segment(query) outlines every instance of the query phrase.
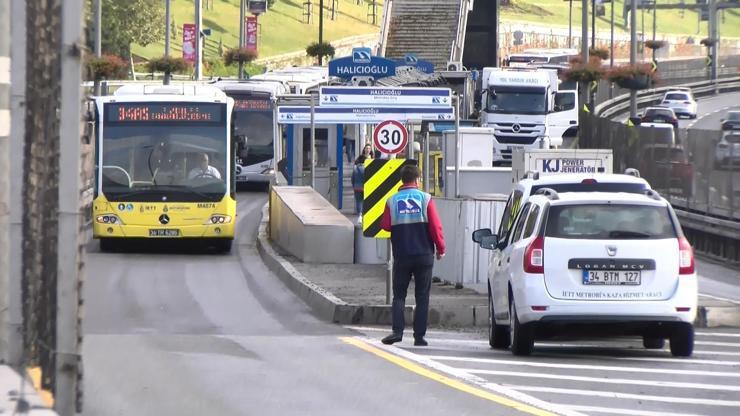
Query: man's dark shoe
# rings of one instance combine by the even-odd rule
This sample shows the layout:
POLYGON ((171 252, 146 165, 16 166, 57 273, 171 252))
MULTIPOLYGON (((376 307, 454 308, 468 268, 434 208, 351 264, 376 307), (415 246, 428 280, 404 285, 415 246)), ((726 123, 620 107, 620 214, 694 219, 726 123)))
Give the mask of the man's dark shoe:
POLYGON ((415 338, 414 345, 415 346, 428 346, 428 342, 422 337, 418 338, 415 338))
POLYGON ((382 339, 381 342, 386 345, 390 345, 397 342, 401 342, 402 340, 402 334, 397 334, 393 333, 393 334, 387 336, 382 339))

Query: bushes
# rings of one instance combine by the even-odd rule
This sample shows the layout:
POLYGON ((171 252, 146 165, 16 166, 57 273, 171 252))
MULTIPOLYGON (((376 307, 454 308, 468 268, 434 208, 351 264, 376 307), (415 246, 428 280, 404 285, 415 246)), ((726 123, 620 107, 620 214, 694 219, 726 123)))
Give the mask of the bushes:
POLYGON ((705 38, 700 41, 700 44, 706 47, 710 47, 716 44, 716 39, 709 38, 705 38))
POLYGON ((663 40, 648 40, 646 41, 645 42, 645 46, 650 49, 654 50, 662 48, 667 45, 667 42, 663 40))
POLYGON ((334 47, 330 43, 326 42, 321 43, 315 42, 306 47, 306 51, 307 55, 313 57, 318 57, 320 66, 322 63, 324 55, 325 56, 333 57, 336 52, 334 47))
POLYGON ((565 80, 578 82, 584 84, 599 80, 603 78, 604 74, 601 64, 601 59, 596 56, 590 58, 588 63, 584 65, 579 58, 571 60, 571 67, 563 72, 562 77, 565 80))
POLYGON ((235 63, 248 63, 256 59, 257 55, 255 51, 245 48, 231 48, 226 51, 223 57, 225 65, 229 66, 235 63))
POLYGON ((650 88, 656 83, 657 79, 656 74, 652 72, 651 64, 637 64, 635 65, 624 65, 615 67, 608 71, 607 76, 608 79, 623 88, 632 89, 636 90, 650 88))
POLYGON ((606 60, 609 59, 609 50, 605 48, 589 48, 589 56, 597 57, 602 60, 606 60))
POLYGON ((150 72, 163 72, 166 74, 170 74, 179 72, 183 72, 189 69, 190 65, 183 59, 170 56, 160 56, 162 57, 151 59, 147 64, 147 70, 150 72))
POLYGON ((114 55, 103 55, 100 57, 93 56, 88 59, 86 65, 88 73, 88 79, 99 81, 103 79, 125 79, 128 75, 128 70, 126 62, 121 57, 114 55))

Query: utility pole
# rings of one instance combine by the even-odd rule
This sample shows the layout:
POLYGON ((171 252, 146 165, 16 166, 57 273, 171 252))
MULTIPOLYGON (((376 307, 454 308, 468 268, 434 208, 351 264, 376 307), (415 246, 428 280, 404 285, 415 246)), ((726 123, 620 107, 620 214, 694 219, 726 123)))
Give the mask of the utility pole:
MULTIPOLYGON (((615 5, 613 1, 610 4, 611 11, 610 24, 610 68, 613 68, 614 64, 614 20, 615 12, 614 14, 615 5)), ((613 85, 614 84, 610 83, 609 92, 609 98, 611 99, 613 96, 613 85)))
MULTIPOLYGON (((246 17, 245 2, 248 0, 240 0, 240 7, 239 34, 239 50, 243 49, 245 45, 245 15, 246 17)), ((240 59, 238 70, 238 79, 242 80, 243 74, 243 63, 240 59)))
MULTIPOLYGON (((653 42, 655 42, 656 36, 657 14, 657 0, 653 0, 653 21, 652 34, 652 38, 653 42)), ((655 54, 656 48, 652 48, 652 61, 655 62, 655 54)))
POLYGON ((196 53, 195 72, 195 80, 198 81, 201 79, 202 73, 202 55, 203 51, 202 46, 202 37, 201 33, 202 29, 202 7, 201 0, 195 0, 195 9, 196 31, 196 53))
MULTIPOLYGON (((102 53, 102 45, 101 47, 102 39, 102 0, 95 0, 95 53, 97 57, 100 57, 102 53)), ((168 4, 169 7, 169 0, 167 0, 168 4)))
MULTIPOLYGON (((630 65, 634 66, 636 64, 637 46, 637 37, 636 30, 637 20, 636 16, 637 6, 637 0, 631 0, 630 13, 630 37, 631 41, 630 46, 630 65)), ((630 91, 630 117, 636 117, 637 111, 637 101, 636 103, 637 94, 636 90, 632 89, 630 91)))
POLYGON ((10 68, 11 64, 10 51, 11 44, 10 40, 11 32, 10 3, 6 1, 0 1, 0 8, 0 360, 6 360, 10 351, 10 305, 12 301, 9 293, 10 281, 9 253, 10 249, 9 227, 10 221, 10 184, 9 180, 11 176, 9 167, 10 135, 10 68))
MULTIPOLYGON (((169 58, 170 52, 170 47, 171 25, 171 12, 170 10, 171 0, 165 0, 165 26, 166 24, 165 33, 165 56, 169 58)), ((99 2, 102 0, 96 0, 99 2)))
POLYGON ((81 235, 82 219, 80 214, 81 166, 81 113, 82 95, 80 85, 82 77, 82 46, 84 42, 83 21, 84 11, 83 0, 65 0, 62 4, 62 23, 60 55, 61 59, 61 97, 59 119, 60 142, 58 198, 59 206, 58 222, 57 275, 56 368, 55 397, 54 408, 62 416, 73 416, 77 414, 78 378, 81 365, 80 285, 82 269, 81 246, 81 235))
POLYGON ((572 14, 573 0, 569 0, 569 20, 568 41, 568 48, 572 48, 572 14))
POLYGON ((588 45, 588 0, 582 0, 582 24, 581 47, 581 55, 584 66, 588 61, 589 54, 588 45))
POLYGON ((710 64, 710 80, 716 81, 717 77, 718 59, 718 51, 719 43, 717 13, 718 12, 716 0, 709 0, 708 7, 709 17, 709 39, 714 40, 714 41, 710 48, 711 63, 710 64))
POLYGON ((595 42, 595 36, 596 32, 595 27, 595 22, 596 0, 592 0, 591 9, 591 33, 591 48, 595 48, 596 47, 595 42))
MULTIPOLYGON (((323 0, 319 0, 319 44, 323 43, 323 15, 324 5, 323 0)), ((319 56, 319 66, 323 65, 323 56, 319 56)))

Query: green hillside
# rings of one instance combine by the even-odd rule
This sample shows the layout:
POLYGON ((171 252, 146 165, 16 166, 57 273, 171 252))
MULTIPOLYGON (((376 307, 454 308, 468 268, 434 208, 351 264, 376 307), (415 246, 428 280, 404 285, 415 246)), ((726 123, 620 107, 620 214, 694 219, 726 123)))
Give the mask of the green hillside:
MULTIPOLYGON (((313 0, 315 13, 313 24, 303 24, 303 3, 307 0, 277 0, 272 8, 265 14, 259 17, 260 34, 259 39, 259 56, 263 57, 302 50, 309 44, 318 40, 318 0, 313 0)), ((239 0, 212 0, 213 7, 211 11, 203 7, 203 27, 212 29, 212 34, 206 42, 204 57, 207 60, 218 57, 218 45, 220 40, 225 48, 238 46, 239 0)), ((379 33, 380 27, 368 24, 368 7, 366 2, 358 6, 356 0, 337 0, 337 20, 331 20, 329 11, 324 15, 324 39, 329 41, 361 34, 379 33)), ((194 22, 194 0, 171 0, 172 18, 177 28, 170 41, 172 54, 181 54, 182 36, 182 24, 194 22)), ((164 55, 164 39, 163 41, 143 47, 135 44, 131 49, 135 55, 147 58, 164 55)), ((382 8, 378 8, 378 24, 382 17, 382 8)), ((324 0, 325 7, 330 7, 333 0, 324 0)), ((206 0, 200 2, 205 5, 206 0)), ((382 1, 377 2, 382 5, 382 1)))

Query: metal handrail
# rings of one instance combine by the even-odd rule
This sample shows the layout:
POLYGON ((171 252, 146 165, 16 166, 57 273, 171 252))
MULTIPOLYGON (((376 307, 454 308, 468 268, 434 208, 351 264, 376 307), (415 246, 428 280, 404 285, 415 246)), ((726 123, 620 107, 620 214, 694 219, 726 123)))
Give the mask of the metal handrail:
MULTIPOLYGON (((690 87, 694 96, 704 96, 722 92, 727 92, 736 90, 740 90, 740 77, 725 78, 714 81, 704 81, 643 90, 637 93, 637 105, 656 102, 656 100, 660 100, 665 92, 680 87, 690 87)), ((608 118, 614 117, 629 110, 630 94, 623 94, 612 99, 606 101, 596 106, 594 113, 597 117, 608 118)))

